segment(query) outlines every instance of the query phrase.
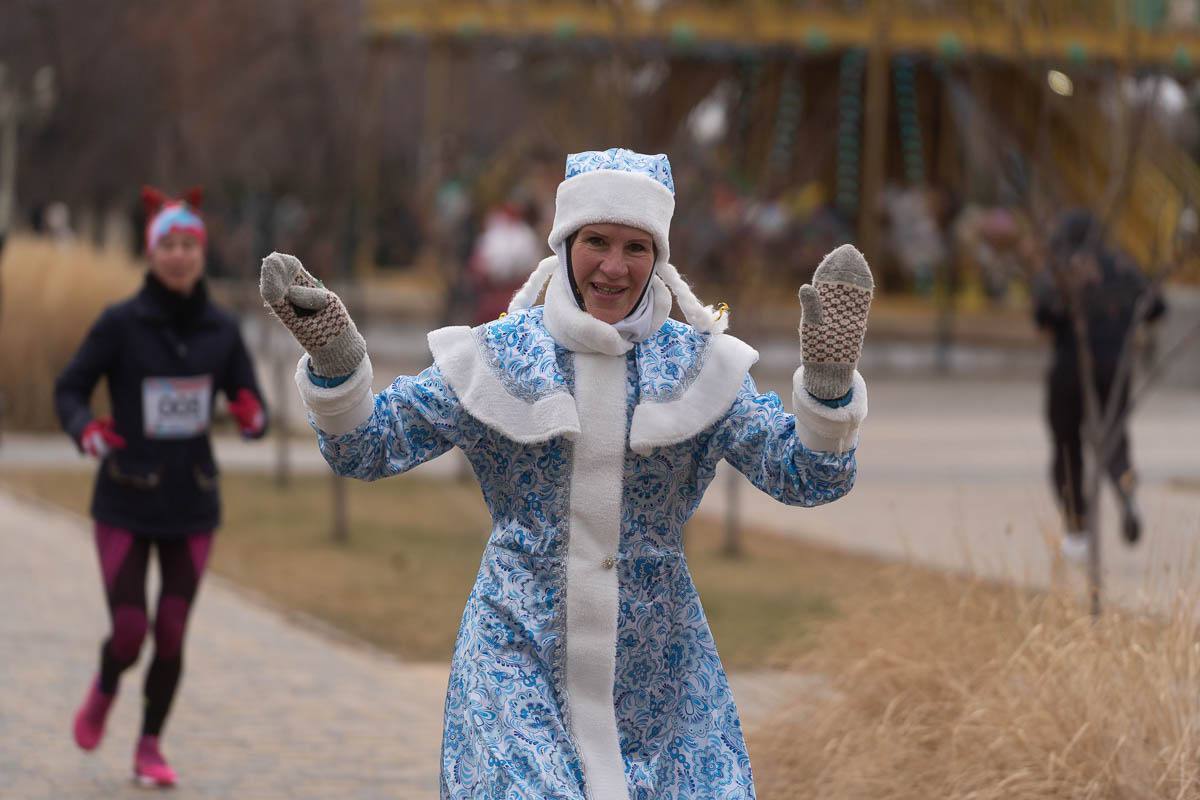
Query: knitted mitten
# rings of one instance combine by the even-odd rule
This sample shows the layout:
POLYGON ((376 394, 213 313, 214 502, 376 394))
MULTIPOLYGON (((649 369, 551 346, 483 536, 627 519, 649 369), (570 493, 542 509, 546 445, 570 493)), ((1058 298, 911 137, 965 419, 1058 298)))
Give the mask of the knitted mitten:
POLYGON ((862 254, 850 244, 836 248, 824 258, 814 274, 813 285, 805 284, 799 292, 802 308, 801 334, 804 388, 815 397, 826 401, 843 397, 850 390, 856 365, 860 357, 874 285, 870 270, 862 254))
POLYGON ((312 371, 319 376, 331 378, 348 375, 356 369, 366 353, 365 343, 339 297, 327 289, 304 269, 300 261, 291 255, 274 252, 261 261, 260 293, 273 314, 281 321, 309 354, 312 371))

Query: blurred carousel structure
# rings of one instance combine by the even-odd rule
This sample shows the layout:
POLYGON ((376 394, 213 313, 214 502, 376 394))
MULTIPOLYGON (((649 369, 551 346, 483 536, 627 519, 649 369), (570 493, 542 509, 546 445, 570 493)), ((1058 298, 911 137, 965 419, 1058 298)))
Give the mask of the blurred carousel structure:
MULTIPOLYGON (((818 183, 872 258, 882 249, 879 208, 863 199, 880 197, 885 186, 935 186, 960 199, 992 204, 1010 202, 1004 186, 1028 189, 1046 209, 1085 204, 1101 211, 1114 184, 1127 186, 1112 225, 1113 238, 1141 263, 1152 263, 1200 201, 1200 172, 1190 151, 1158 114, 1131 125, 1128 99, 1144 95, 1148 75, 1167 76, 1175 97, 1192 81, 1200 54, 1200 4, 1194 0, 1061 0, 1040 3, 1009 0, 606 0, 366 0, 366 34, 378 50, 422 47, 426 62, 422 116, 428 152, 436 152, 455 116, 445 106, 458 91, 455 63, 481 50, 500 50, 551 69, 554 62, 586 62, 618 89, 585 110, 571 105, 572 92, 546 93, 552 108, 541 125, 556 146, 595 147, 597 133, 648 150, 673 148, 682 125, 707 97, 729 100, 731 121, 719 147, 747 182, 768 194, 806 183, 818 183), (1130 135, 1139 142, 1131 156, 1121 155, 1130 135), (622 64, 624 78, 613 78, 613 63, 622 64)), ((498 145, 491 177, 501 185, 536 137, 530 133, 498 145)), ((440 177, 436 157, 421 179, 431 193, 440 177)))

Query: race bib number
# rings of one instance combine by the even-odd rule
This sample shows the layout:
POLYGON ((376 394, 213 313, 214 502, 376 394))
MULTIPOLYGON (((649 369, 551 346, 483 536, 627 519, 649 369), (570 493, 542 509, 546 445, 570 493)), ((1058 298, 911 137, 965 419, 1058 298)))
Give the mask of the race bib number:
POLYGON ((143 414, 145 436, 152 439, 168 439, 187 438, 204 434, 209 428, 212 391, 210 375, 190 377, 152 377, 143 379, 143 414))

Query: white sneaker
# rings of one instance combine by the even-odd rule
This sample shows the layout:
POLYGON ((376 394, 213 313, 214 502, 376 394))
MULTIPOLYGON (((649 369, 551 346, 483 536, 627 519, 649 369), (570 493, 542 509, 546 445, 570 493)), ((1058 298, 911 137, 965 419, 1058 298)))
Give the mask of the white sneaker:
POLYGON ((1090 548, 1090 544, 1087 534, 1082 532, 1068 532, 1061 539, 1060 552, 1065 561, 1080 566, 1084 566, 1088 563, 1090 548))

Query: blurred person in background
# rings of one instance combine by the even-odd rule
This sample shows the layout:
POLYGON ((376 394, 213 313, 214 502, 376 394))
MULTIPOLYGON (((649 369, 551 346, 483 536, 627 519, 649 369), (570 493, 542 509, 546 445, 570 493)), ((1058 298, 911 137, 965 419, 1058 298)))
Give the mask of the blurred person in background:
POLYGON ((438 190, 434 206, 433 252, 446 287, 442 313, 442 325, 448 325, 472 314, 471 281, 467 278, 473 243, 480 223, 478 203, 463 181, 456 177, 445 181, 438 190))
POLYGON ((46 208, 45 217, 45 223, 46 231, 55 243, 59 245, 69 245, 75 242, 76 236, 71 224, 70 209, 65 202, 53 202, 46 208))
POLYGON ((949 255, 940 220, 941 206, 937 189, 923 186, 892 186, 885 188, 880 201, 888 221, 888 239, 897 260, 918 294, 932 295, 938 274, 949 255))
POLYGON ((1053 446, 1052 471, 1053 486, 1062 510, 1066 531, 1061 548, 1066 559, 1080 563, 1086 562, 1089 545, 1085 529, 1089 510, 1083 489, 1084 388, 1080 378, 1078 345, 1073 321, 1062 291, 1079 291, 1080 306, 1085 310, 1088 335, 1087 347, 1094 365, 1093 381, 1104 413, 1110 400, 1118 404, 1117 428, 1109 434, 1117 439, 1111 457, 1103 467, 1116 490, 1122 515, 1122 535, 1127 544, 1136 544, 1141 536, 1141 521, 1136 499, 1136 477, 1131 460, 1126 414, 1131 380, 1127 382, 1113 399, 1118 368, 1130 330, 1141 323, 1157 321, 1167 309, 1161 295, 1154 296, 1144 319, 1135 319, 1136 304, 1151 286, 1134 263, 1102 244, 1098 220, 1087 210, 1076 209, 1065 213, 1058 222, 1049 242, 1048 262, 1034 284, 1034 311, 1036 324, 1053 338, 1053 357, 1047 377, 1046 410, 1053 446))
POLYGON ((533 210, 517 202, 508 202, 490 212, 485 218, 482 232, 476 242, 468 266, 468 274, 473 296, 473 324, 478 325, 492 321, 505 311, 512 296, 521 286, 528 274, 530 264, 537 261, 542 252, 537 235, 529 221, 533 210))
POLYGON ((969 203, 955 219, 952 226, 953 239, 961 256, 975 271, 984 294, 990 305, 1001 306, 1006 302, 1013 284, 1025 274, 1025 264, 1030 263, 1032 244, 1025 225, 1014 210, 1000 206, 990 207, 969 203))
POLYGON ((458 446, 472 465, 494 523, 457 637, 445 705, 440 797, 445 800, 512 797, 611 800, 650 798, 750 800, 755 792, 737 709, 683 552, 683 529, 724 459, 777 501, 811 507, 843 497, 854 484, 859 427, 867 411, 866 385, 857 370, 874 283, 864 258, 848 244, 829 253, 801 293, 801 343, 789 414, 775 393, 759 393, 749 373, 758 353, 727 334, 728 311, 703 305, 670 261, 669 230, 675 207, 674 183, 667 157, 612 149, 570 155, 558 190, 550 250, 511 300, 505 317, 475 328, 449 327, 429 333, 434 365, 374 395, 367 347, 338 297, 317 283, 294 256, 273 253, 262 261, 262 297, 305 349, 295 377, 325 459, 341 475, 369 481, 399 474, 458 446), (689 324, 668 319, 674 299, 689 324))
POLYGON ((146 595, 146 577, 152 550, 157 554, 162 584, 153 621, 154 655, 145 678, 142 726, 134 756, 134 778, 145 786, 170 787, 177 777, 161 753, 159 740, 181 676, 185 627, 207 561, 220 513, 217 472, 209 440, 212 404, 218 389, 227 396, 229 410, 244 438, 259 438, 265 433, 267 421, 261 392, 235 318, 211 302, 203 276, 207 233, 198 211, 200 195, 195 189, 183 200, 169 200, 159 191, 148 188, 142 190, 148 217, 144 238, 150 265, 139 293, 104 310, 55 384, 55 404, 61 424, 82 452, 100 462, 90 510, 112 630, 101 646, 99 668, 74 719, 74 738, 79 747, 90 752, 100 744, 122 673, 136 662, 150 626, 146 595), (112 417, 95 418, 89 402, 99 379, 106 378, 112 417))

